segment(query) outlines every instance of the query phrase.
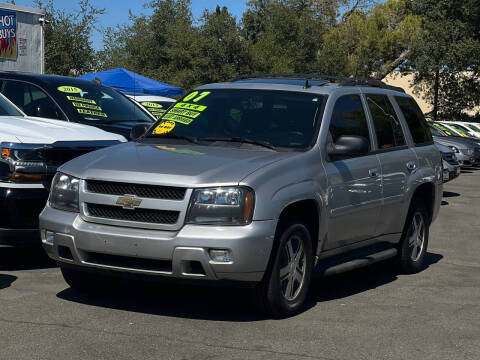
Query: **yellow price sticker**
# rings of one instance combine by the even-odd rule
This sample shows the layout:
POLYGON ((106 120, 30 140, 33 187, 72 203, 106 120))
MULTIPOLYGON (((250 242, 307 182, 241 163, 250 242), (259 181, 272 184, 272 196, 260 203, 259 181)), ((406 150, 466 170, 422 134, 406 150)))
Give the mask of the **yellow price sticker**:
POLYGON ((161 123, 154 129, 153 134, 165 134, 170 132, 175 128, 176 124, 175 122, 171 121, 165 121, 161 123))
POLYGON ((141 105, 145 106, 143 107, 159 108, 163 108, 163 106, 159 104, 152 102, 142 102, 141 105))
POLYGON ((61 92, 68 93, 81 93, 82 91, 83 90, 77 87, 71 86, 60 86, 56 88, 58 89, 57 90, 61 92))

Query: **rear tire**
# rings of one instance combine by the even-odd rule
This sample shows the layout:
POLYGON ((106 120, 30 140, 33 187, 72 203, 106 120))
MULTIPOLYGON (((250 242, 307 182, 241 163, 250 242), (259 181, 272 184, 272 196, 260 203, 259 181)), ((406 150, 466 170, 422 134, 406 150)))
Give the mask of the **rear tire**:
POLYGON ((398 261, 400 269, 403 273, 416 273, 422 270, 424 266, 424 260, 428 245, 430 220, 429 214, 425 202, 417 198, 413 200, 408 213, 402 236, 398 249, 398 261))
POLYGON ((262 281, 254 290, 254 300, 255 304, 260 311, 268 314, 276 318, 281 318, 294 315, 301 311, 305 303, 311 281, 313 265, 312 243, 310 233, 304 224, 296 222, 291 222, 280 227, 276 239, 275 245, 272 251, 270 263, 262 281))

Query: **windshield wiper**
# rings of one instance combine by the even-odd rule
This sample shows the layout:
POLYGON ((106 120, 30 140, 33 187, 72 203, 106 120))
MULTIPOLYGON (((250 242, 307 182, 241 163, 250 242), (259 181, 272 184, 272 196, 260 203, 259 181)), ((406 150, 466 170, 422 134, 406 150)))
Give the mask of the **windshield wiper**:
POLYGON ((223 137, 225 138, 220 137, 216 138, 214 137, 210 137, 208 138, 201 138, 198 140, 205 141, 213 142, 217 141, 234 142, 235 142, 252 144, 268 148, 272 150, 276 150, 276 148, 270 143, 266 141, 256 140, 240 137, 223 137))
POLYGON ((198 142, 198 138, 196 137, 190 136, 178 135, 170 133, 166 133, 168 134, 164 134, 152 135, 154 134, 147 136, 150 138, 164 138, 179 139, 186 140, 192 143, 197 144, 198 142))

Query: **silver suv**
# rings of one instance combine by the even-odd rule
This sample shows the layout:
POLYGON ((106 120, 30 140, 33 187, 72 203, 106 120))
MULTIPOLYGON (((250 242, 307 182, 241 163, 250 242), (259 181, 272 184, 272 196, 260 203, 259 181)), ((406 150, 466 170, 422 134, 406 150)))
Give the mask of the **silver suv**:
POLYGON ((305 301, 313 273, 330 275, 389 258, 396 260, 403 272, 413 273, 422 269, 431 223, 437 216, 442 194, 442 161, 421 111, 413 99, 402 91, 378 81, 353 79, 326 81, 314 76, 298 77, 265 76, 261 78, 247 77, 224 83, 204 85, 188 94, 167 111, 157 123, 136 141, 87 154, 63 165, 53 181, 49 201, 39 218, 43 244, 50 257, 58 261, 67 284, 85 292, 102 283, 107 275, 141 274, 159 278, 192 279, 221 283, 228 281, 251 286, 257 305, 275 317, 289 316, 300 311, 305 301))

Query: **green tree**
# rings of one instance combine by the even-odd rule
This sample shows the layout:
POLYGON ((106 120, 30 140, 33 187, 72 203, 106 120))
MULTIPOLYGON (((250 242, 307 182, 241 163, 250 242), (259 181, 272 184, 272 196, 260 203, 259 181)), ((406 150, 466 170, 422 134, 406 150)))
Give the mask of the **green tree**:
POLYGON ((95 51, 90 40, 90 36, 95 27, 99 15, 104 14, 104 9, 99 9, 94 7, 89 0, 79 0, 79 11, 71 12, 67 12, 55 8, 52 0, 45 2, 40 0, 36 0, 35 3, 39 8, 45 9, 47 22, 45 26, 45 72, 61 75, 79 75, 96 69, 97 61, 95 51))

